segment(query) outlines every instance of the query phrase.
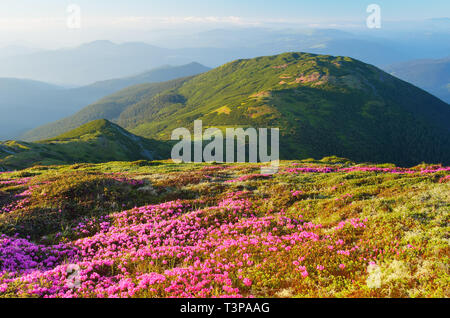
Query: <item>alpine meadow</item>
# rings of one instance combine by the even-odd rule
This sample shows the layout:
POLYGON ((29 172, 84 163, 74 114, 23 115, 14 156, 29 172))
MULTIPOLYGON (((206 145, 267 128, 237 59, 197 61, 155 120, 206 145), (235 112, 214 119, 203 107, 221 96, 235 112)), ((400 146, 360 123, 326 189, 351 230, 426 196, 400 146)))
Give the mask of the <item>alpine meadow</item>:
POLYGON ((313 297, 320 305, 324 298, 450 298, 449 244, 450 196, 450 135, 449 74, 450 31, 449 5, 436 0, 435 6, 401 7, 406 1, 366 4, 321 2, 282 0, 249 10, 248 3, 231 0, 222 5, 206 5, 198 0, 178 1, 172 12, 167 11, 173 1, 116 1, 108 7, 101 1, 81 1, 68 7, 45 0, 33 13, 10 0, 1 21, 9 31, 0 30, 0 140, 0 298, 143 298, 174 313, 194 313, 215 316, 221 313, 275 313, 303 305, 300 299, 313 297), (168 308, 161 298, 181 299, 168 308), (285 308, 270 302, 275 299, 287 299, 285 308))

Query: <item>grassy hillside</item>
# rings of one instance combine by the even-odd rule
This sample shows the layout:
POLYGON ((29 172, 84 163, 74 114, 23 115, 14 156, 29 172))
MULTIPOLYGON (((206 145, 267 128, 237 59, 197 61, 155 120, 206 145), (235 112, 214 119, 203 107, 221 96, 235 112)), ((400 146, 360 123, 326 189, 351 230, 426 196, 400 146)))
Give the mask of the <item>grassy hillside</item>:
POLYGON ((272 176, 260 175, 260 166, 252 164, 215 165, 198 164, 194 165, 144 161, 127 163, 83 164, 68 166, 36 167, 17 172, 0 174, 0 297, 239 297, 449 297, 448 236, 448 212, 450 208, 450 168, 423 165, 411 168, 399 168, 392 165, 356 165, 348 160, 334 157, 316 161, 281 162, 280 173, 272 176), (74 268, 78 269, 77 281, 70 278, 74 268))
POLYGON ((33 143, 12 141, 0 142, 0 170, 22 169, 34 165, 45 165, 75 163, 83 163, 90 162, 95 163, 111 161, 130 161, 142 159, 149 159, 168 158, 170 151, 169 145, 162 142, 152 140, 136 136, 128 132, 122 128, 106 120, 98 120, 86 124, 76 129, 54 138, 33 143))
POLYGON ((54 124, 47 126, 48 132, 59 133, 91 119, 106 118, 113 121, 137 135, 164 140, 169 138, 172 130, 179 127, 191 128, 194 120, 203 119, 204 126, 281 127, 281 155, 286 159, 315 157, 319 158, 331 155, 348 157, 356 161, 387 162, 408 165, 424 161, 450 163, 450 106, 429 94, 372 66, 350 58, 298 53, 286 53, 280 55, 235 61, 195 77, 156 85, 132 87, 86 108, 76 115, 54 124))

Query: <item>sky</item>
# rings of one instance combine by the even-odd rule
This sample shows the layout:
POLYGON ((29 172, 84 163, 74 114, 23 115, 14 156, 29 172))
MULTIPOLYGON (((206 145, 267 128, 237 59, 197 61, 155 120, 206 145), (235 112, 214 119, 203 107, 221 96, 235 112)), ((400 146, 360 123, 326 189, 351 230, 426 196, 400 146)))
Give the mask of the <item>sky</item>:
POLYGON ((450 1, 446 0, 310 0, 112 0, 0 0, 0 45, 26 43, 36 46, 54 46, 100 39, 122 41, 131 36, 135 40, 144 33, 149 40, 148 32, 166 30, 180 31, 226 27, 237 27, 297 25, 305 26, 342 28, 364 26, 368 14, 365 9, 372 3, 380 5, 383 20, 388 21, 407 21, 435 18, 450 17, 450 1), (67 12, 70 4, 75 4, 80 10, 80 28, 68 28, 67 20, 73 15, 74 11, 67 12))

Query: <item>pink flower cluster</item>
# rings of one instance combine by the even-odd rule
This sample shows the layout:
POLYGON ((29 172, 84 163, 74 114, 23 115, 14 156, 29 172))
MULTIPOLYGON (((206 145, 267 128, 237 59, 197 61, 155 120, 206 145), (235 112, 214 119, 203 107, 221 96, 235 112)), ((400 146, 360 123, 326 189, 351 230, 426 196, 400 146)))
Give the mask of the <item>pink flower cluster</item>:
POLYGON ((203 171, 213 171, 224 170, 228 168, 229 167, 223 166, 210 166, 208 167, 204 167, 200 170, 203 171))
POLYGON ((446 175, 448 176, 443 177, 438 181, 441 183, 443 183, 450 182, 450 175, 446 175))
POLYGON ((298 168, 289 168, 285 169, 284 173, 296 174, 303 173, 327 173, 336 172, 336 169, 331 167, 302 167, 298 168))
POLYGON ((231 194, 217 205, 201 209, 192 208, 189 204, 178 201, 137 208, 112 215, 107 219, 87 220, 76 227, 80 234, 92 235, 69 243, 46 247, 34 244, 25 239, 1 236, 0 261, 2 273, 12 278, 0 280, 2 291, 6 292, 10 285, 18 286, 14 293, 47 297, 234 297, 250 296, 253 283, 260 280, 254 270, 270 270, 274 263, 295 258, 291 271, 297 271, 302 278, 309 278, 327 270, 324 265, 307 263, 300 265, 311 251, 315 251, 324 257, 336 258, 336 266, 352 254, 360 252, 358 247, 339 239, 339 232, 345 227, 361 230, 365 228, 365 221, 355 219, 344 222, 327 234, 321 234, 321 224, 306 223, 301 219, 289 218, 280 213, 266 215, 254 207, 252 201, 242 198, 247 192, 231 194), (80 269, 76 277, 70 276, 70 264, 76 264, 80 269), (339 247, 336 251, 328 249, 329 245, 339 247), (79 283, 73 285, 73 278, 79 283))
POLYGON ((27 240, 16 237, 9 237, 5 235, 0 235, 0 275, 7 273, 12 276, 28 273, 38 270, 48 270, 53 268, 64 260, 74 258, 77 253, 76 249, 68 245, 62 244, 56 245, 49 247, 32 243, 27 240))
POLYGON ((291 191, 291 193, 293 197, 297 197, 303 194, 305 192, 298 190, 295 190, 291 191))
POLYGON ((10 180, 6 180, 0 181, 0 185, 12 185, 10 184, 16 185, 20 185, 28 183, 31 179, 31 177, 27 177, 25 178, 16 179, 10 180))
POLYGON ((450 167, 443 167, 439 166, 423 168, 419 170, 415 170, 406 168, 401 168, 397 167, 393 168, 383 168, 366 166, 355 166, 351 167, 342 168, 334 167, 310 167, 288 168, 284 169, 283 173, 295 174, 304 173, 321 173, 344 172, 374 172, 381 173, 404 174, 416 174, 414 173, 429 174, 450 171, 450 167))
POLYGON ((0 208, 0 214, 5 213, 10 213, 15 211, 21 209, 25 208, 30 201, 29 197, 24 199, 20 200, 6 205, 0 208))
POLYGON ((5 213, 9 213, 13 212, 17 210, 23 209, 27 206, 30 201, 30 198, 28 198, 32 193, 35 189, 39 187, 38 185, 32 185, 34 186, 29 186, 27 190, 26 190, 21 193, 14 195, 14 198, 19 200, 7 204, 0 208, 0 214, 5 213))
POLYGON ((119 181, 119 182, 128 184, 132 186, 138 186, 146 184, 144 180, 140 180, 132 179, 124 177, 115 177, 114 180, 119 181))

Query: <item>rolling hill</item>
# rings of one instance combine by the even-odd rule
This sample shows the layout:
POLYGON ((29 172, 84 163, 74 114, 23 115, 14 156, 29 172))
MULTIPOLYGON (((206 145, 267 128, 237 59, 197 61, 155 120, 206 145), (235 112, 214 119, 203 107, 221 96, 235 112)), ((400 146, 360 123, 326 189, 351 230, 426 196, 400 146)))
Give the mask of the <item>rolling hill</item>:
POLYGON ((136 136, 128 132, 122 128, 106 120, 98 120, 87 123, 76 129, 51 139, 32 143, 12 141, 0 142, 0 171, 6 170, 21 169, 35 165, 69 164, 76 163, 96 163, 116 161, 154 160, 168 157, 171 149, 167 143, 152 140, 136 136))
POLYGON ((390 73, 423 89, 440 98, 445 102, 450 103, 450 57, 439 59, 416 60, 392 65, 385 69, 390 73))
POLYGON ((237 60, 200 75, 175 81, 131 87, 87 107, 75 115, 35 131, 40 138, 53 136, 91 120, 106 118, 138 135, 150 138, 168 140, 173 129, 180 127, 192 128, 193 120, 202 119, 205 126, 224 127, 281 127, 281 156, 286 159, 320 158, 333 155, 349 158, 356 161, 389 162, 405 165, 415 164, 424 161, 450 163, 450 106, 426 92, 375 67, 351 58, 301 53, 286 53, 280 55, 244 60, 237 60))
POLYGON ((78 111, 83 107, 103 97, 129 86, 138 84, 160 82, 197 74, 208 71, 210 69, 197 63, 192 63, 180 66, 166 66, 154 69, 134 76, 109 80, 95 83, 82 87, 69 89, 45 83, 23 79, 5 78, 0 78, 0 119, 0 140, 11 139, 16 139, 26 131, 70 115, 78 111))

